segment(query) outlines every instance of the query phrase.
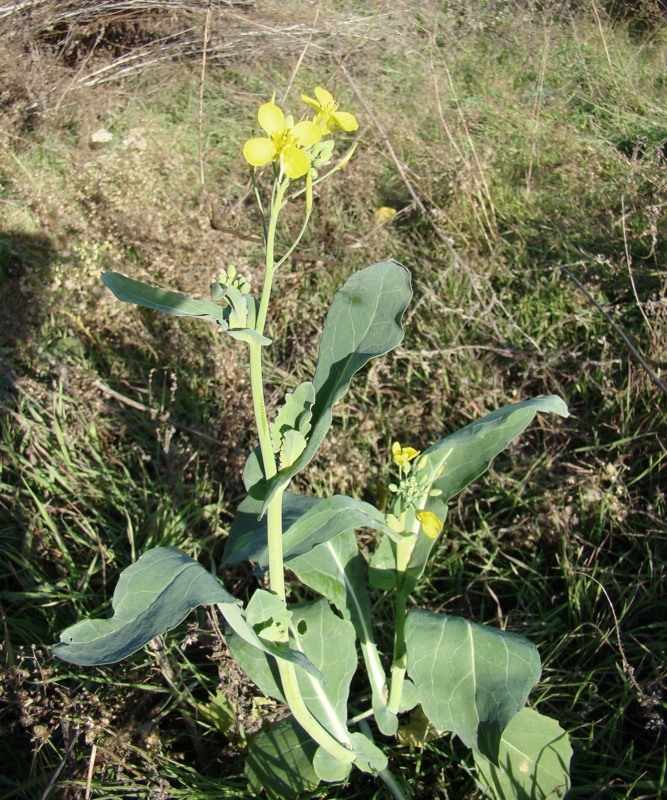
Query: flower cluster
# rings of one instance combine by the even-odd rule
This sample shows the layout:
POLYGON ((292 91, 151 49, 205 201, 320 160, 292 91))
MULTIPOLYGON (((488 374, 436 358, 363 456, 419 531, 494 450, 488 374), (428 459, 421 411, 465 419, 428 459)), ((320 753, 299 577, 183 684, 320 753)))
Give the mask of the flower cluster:
POLYGON ((321 87, 316 87, 314 91, 316 100, 303 94, 301 99, 315 110, 313 119, 295 123, 292 115, 285 115, 281 108, 272 101, 260 106, 258 113, 258 123, 267 136, 250 138, 243 147, 243 156, 252 167, 261 167, 272 162, 278 162, 281 170, 287 177, 294 180, 306 176, 315 160, 322 160, 322 146, 315 148, 324 136, 338 129, 353 131, 358 128, 358 123, 351 113, 338 111, 339 106, 330 93, 321 87))
POLYGON ((396 440, 392 445, 392 457, 401 474, 400 484, 389 484, 389 489, 396 498, 391 516, 402 526, 407 507, 412 506, 415 510, 415 516, 421 525, 421 529, 428 538, 435 539, 442 532, 443 524, 433 512, 415 507, 423 500, 426 493, 430 496, 438 496, 442 492, 437 489, 429 489, 429 482, 420 474, 427 465, 428 461, 428 454, 424 454, 416 464, 416 468, 413 473, 411 462, 420 455, 420 451, 408 446, 403 448, 396 440))

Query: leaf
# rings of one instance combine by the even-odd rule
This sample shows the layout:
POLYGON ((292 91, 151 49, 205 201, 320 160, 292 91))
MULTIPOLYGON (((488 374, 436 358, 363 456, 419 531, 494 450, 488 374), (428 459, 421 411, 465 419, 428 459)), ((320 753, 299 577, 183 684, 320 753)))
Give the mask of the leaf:
POLYGON ((403 338, 401 319, 412 296, 409 271, 396 261, 390 260, 375 264, 353 274, 334 297, 322 333, 313 384, 315 391, 315 402, 312 408, 311 428, 307 447, 295 463, 260 487, 256 486, 252 494, 264 496, 264 511, 278 490, 283 487, 312 460, 332 423, 332 406, 344 395, 354 374, 373 358, 385 354, 399 344, 403 338))
POLYGON ((315 754, 313 765, 316 773, 320 779, 326 782, 341 782, 347 779, 350 773, 352 767, 351 763, 342 762, 333 757, 324 748, 319 747, 315 754))
POLYGON ((107 272, 102 275, 102 280, 118 299, 172 315, 184 317, 193 317, 218 324, 228 334, 236 339, 265 346, 272 342, 252 328, 230 329, 228 319, 231 310, 208 300, 201 300, 190 298, 180 293, 161 289, 127 277, 117 272, 107 272))
POLYGON ((374 638, 371 617, 371 607, 365 581, 366 573, 365 564, 359 552, 354 531, 347 530, 333 539, 316 547, 307 553, 290 560, 289 566, 302 583, 321 594, 337 607, 344 617, 351 620, 358 636, 372 692, 372 705, 378 726, 384 735, 394 735, 398 726, 398 718, 387 709, 385 700, 386 678, 374 638))
POLYGON ((563 417, 569 417, 567 407, 560 397, 549 395, 502 407, 480 419, 476 420, 432 445, 421 456, 428 456, 426 466, 420 475, 432 488, 442 491, 442 496, 428 499, 426 508, 436 514, 440 519, 444 518, 447 502, 488 469, 494 458, 508 446, 510 442, 523 432, 532 421, 538 411, 555 413, 563 417))
POLYGON ((512 717, 523 707, 531 689, 539 679, 541 668, 538 650, 525 638, 487 626, 478 625, 457 617, 440 615, 420 610, 410 610, 406 623, 406 642, 409 674, 415 685, 421 706, 433 725, 439 732, 452 731, 469 747, 497 763, 501 735, 512 717))
MULTIPOLYGON (((315 547, 347 530, 365 527, 373 528, 389 535, 395 535, 384 522, 384 515, 369 503, 342 495, 336 495, 326 499, 297 495, 286 492, 283 498, 283 559, 287 562, 310 551, 315 547)), ((247 560, 256 563, 263 572, 268 566, 267 524, 265 517, 259 518, 263 502, 248 495, 241 503, 231 527, 224 551, 223 563, 232 564, 247 560)))
POLYGON ((177 550, 169 548, 155 548, 145 553, 121 574, 112 599, 113 617, 108 619, 84 620, 65 630, 60 636, 60 642, 52 648, 55 656, 75 664, 88 666, 115 662, 132 654, 157 636, 178 625, 197 606, 205 604, 218 604, 236 607, 238 603, 202 565, 177 550))
POLYGON ((572 752, 568 736, 556 721, 530 708, 523 708, 512 719, 503 733, 499 754, 499 768, 475 752, 475 762, 478 773, 478 784, 487 795, 495 800, 553 800, 564 797, 570 787, 569 768, 572 752))
POLYGON ((286 469, 296 462, 307 446, 307 441, 305 437, 301 432, 294 430, 287 430, 283 438, 278 461, 279 469, 286 469))
POLYGON ((397 572, 396 555, 394 547, 391 540, 387 537, 383 537, 379 542, 371 558, 369 568, 369 580, 370 584, 373 588, 385 591, 390 591, 396 588, 397 572))
POLYGON ((233 631, 229 631, 226 636, 226 642, 236 662, 259 688, 265 696, 271 697, 283 703, 287 703, 282 688, 276 659, 268 657, 265 652, 250 644, 233 631))
POLYGON ((279 642, 286 641, 292 614, 288 609, 284 600, 272 593, 262 589, 257 589, 250 599, 246 608, 246 618, 248 622, 263 640, 273 642, 279 642))
POLYGON ((269 730, 260 732, 250 739, 245 767, 245 773, 257 797, 263 790, 270 800, 295 800, 307 792, 315 790, 319 784, 319 779, 313 767, 313 762, 318 745, 310 737, 298 724, 294 717, 290 716, 272 725, 269 730))
POLYGON ((228 605, 218 606, 232 630, 236 633, 249 645, 268 655, 288 661, 301 668, 321 683, 326 679, 319 670, 299 651, 293 650, 285 642, 274 642, 261 638, 246 619, 243 610, 237 606, 228 605))
POLYGON ((326 678, 325 686, 303 671, 297 672, 297 681, 306 705, 315 718, 341 743, 350 745, 350 735, 347 729, 347 704, 351 681, 357 667, 357 657, 353 624, 335 615, 326 600, 322 599, 300 607, 293 608, 292 624, 290 628, 290 644, 303 653, 326 678))
POLYGON ((368 737, 364 733, 358 732, 354 732, 351 736, 353 746, 357 757, 354 763, 361 771, 369 773, 376 774, 387 768, 388 760, 384 752, 368 737))
POLYGON ((102 279, 105 284, 119 300, 132 303, 172 315, 188 317, 198 317, 208 321, 220 324, 224 323, 223 307, 209 300, 196 300, 179 293, 160 289, 130 278, 116 272, 107 272, 102 275, 102 279))
POLYGON ((310 419, 312 415, 311 409, 315 399, 315 391, 312 382, 303 382, 291 393, 287 393, 284 403, 270 427, 273 446, 275 452, 279 452, 285 433, 289 430, 294 430, 306 435, 310 429, 310 419))
MULTIPOLYGON (((440 491, 441 496, 425 498, 425 509, 435 514, 442 522, 446 518, 448 501, 481 475, 486 472, 495 457, 526 429, 538 412, 552 412, 564 417, 568 417, 568 410, 563 400, 554 395, 538 397, 530 400, 500 408, 462 428, 432 445, 421 456, 429 456, 425 467, 419 474, 427 486, 440 491)), ((422 575, 436 540, 419 535, 409 565, 406 578, 406 592, 412 591, 422 575)), ((390 565, 385 564, 383 569, 391 569, 390 565)))

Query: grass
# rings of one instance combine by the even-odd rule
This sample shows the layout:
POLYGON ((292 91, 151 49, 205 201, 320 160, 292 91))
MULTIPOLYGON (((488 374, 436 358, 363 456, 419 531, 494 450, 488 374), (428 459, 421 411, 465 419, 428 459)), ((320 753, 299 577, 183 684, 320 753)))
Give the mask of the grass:
MULTIPOLYGON (((198 189, 198 64, 156 66, 129 80, 88 88, 75 83, 76 69, 37 37, 30 65, 7 36, 0 57, 9 66, 0 157, 0 291, 2 426, 0 449, 0 598, 4 620, 1 798, 248 797, 242 772, 244 741, 268 713, 228 659, 214 618, 205 611, 127 662, 89 671, 53 661, 47 650, 59 631, 85 614, 106 615, 118 573, 147 547, 171 544, 217 570, 228 527, 242 494, 239 472, 252 441, 244 364, 206 328, 123 307, 102 289, 98 272, 111 268, 205 297, 209 277, 230 262, 257 282, 258 247, 210 226, 206 212, 213 202, 221 225, 252 235, 257 229, 238 152, 252 125, 255 106, 291 81, 291 98, 332 76, 343 101, 362 121, 358 155, 347 170, 319 193, 314 228, 276 286, 269 405, 279 404, 284 388, 312 374, 318 333, 331 294, 351 270, 391 255, 412 267, 416 299, 402 347, 361 374, 337 411, 335 430, 297 489, 376 498, 392 438, 422 447, 500 404, 551 391, 564 395, 575 417, 562 424, 543 418, 456 502, 415 603, 520 631, 539 645, 545 673, 530 702, 560 721, 574 739, 572 798, 654 798, 664 793, 667 767, 664 744, 666 632, 665 396, 629 354, 621 337, 569 276, 575 275, 634 343, 654 373, 664 376, 667 327, 664 224, 667 193, 666 128, 661 28, 642 28, 595 7, 553 4, 544 12, 516 3, 376 7, 326 3, 317 23, 308 4, 294 3, 288 21, 279 5, 236 12, 213 32, 263 30, 261 64, 238 52, 222 66, 210 62, 203 105, 207 204, 198 189), (430 216, 424 218, 384 143, 388 140, 430 216), (100 126, 113 131, 112 145, 92 150, 88 136, 100 126), (400 212, 391 224, 376 227, 372 212, 387 204, 400 212), (123 138, 140 128, 145 149, 123 148, 123 138), (336 68, 342 58, 352 81, 336 68)), ((467 754, 446 735, 421 750, 391 743, 394 770, 422 797, 473 798, 474 784, 456 766, 467 754)), ((361 775, 351 786, 320 792, 327 797, 383 797, 381 786, 361 775)), ((245 570, 223 574, 228 589, 245 598, 256 580, 245 570)), ((377 598, 381 637, 387 633, 389 605, 377 598)))

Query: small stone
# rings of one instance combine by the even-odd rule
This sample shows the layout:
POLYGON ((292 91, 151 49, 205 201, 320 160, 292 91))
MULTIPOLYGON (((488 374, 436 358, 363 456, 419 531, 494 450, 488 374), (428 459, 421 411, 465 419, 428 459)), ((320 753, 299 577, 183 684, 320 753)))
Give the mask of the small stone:
POLYGON ((113 140, 113 134, 109 131, 103 128, 101 128, 91 133, 90 137, 90 141, 91 145, 101 145, 109 143, 113 140))

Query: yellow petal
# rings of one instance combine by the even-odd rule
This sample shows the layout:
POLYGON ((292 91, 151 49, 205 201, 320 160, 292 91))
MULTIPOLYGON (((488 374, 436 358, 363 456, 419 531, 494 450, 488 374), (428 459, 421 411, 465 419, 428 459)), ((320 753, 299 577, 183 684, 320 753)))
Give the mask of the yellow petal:
POLYGON ((291 144, 287 144, 281 151, 280 157, 282 170, 290 179, 297 179, 306 175, 310 168, 310 161, 307 155, 295 145, 291 144))
POLYGON ((394 460, 399 467, 401 467, 416 457, 421 452, 411 447, 401 447, 397 441, 392 444, 392 453, 394 460))
POLYGON ((277 157, 277 151, 275 146, 271 140, 267 138, 261 137, 251 139, 246 142, 243 148, 243 156, 250 165, 256 167, 261 167, 273 160, 277 157))
POLYGON ((291 129, 290 133, 301 147, 307 148, 320 141, 322 137, 322 131, 320 127, 314 123, 309 121, 303 121, 298 123, 291 129))
POLYGON ((358 123, 354 115, 348 112, 334 112, 332 116, 337 125, 342 129, 346 131, 353 131, 358 129, 358 123))
POLYGON ((442 529, 443 525, 435 514, 429 511, 423 510, 416 512, 416 517, 421 523, 424 534, 429 538, 434 539, 438 536, 442 529))
POLYGON ((301 100, 308 105, 318 110, 320 109, 320 105, 317 100, 311 98, 304 94, 301 94, 301 100))
POLYGON ((258 113, 258 120, 261 127, 270 137, 279 136, 285 131, 285 117, 283 112, 275 103, 269 102, 260 106, 258 113))
POLYGON ((315 87, 314 92, 319 104, 323 109, 328 108, 333 108, 336 104, 334 99, 332 95, 325 89, 321 87, 315 87))

